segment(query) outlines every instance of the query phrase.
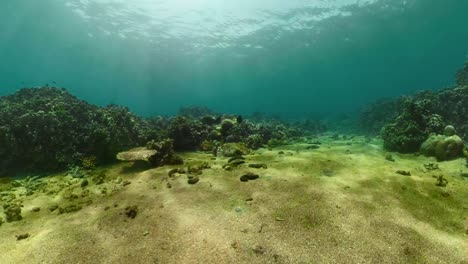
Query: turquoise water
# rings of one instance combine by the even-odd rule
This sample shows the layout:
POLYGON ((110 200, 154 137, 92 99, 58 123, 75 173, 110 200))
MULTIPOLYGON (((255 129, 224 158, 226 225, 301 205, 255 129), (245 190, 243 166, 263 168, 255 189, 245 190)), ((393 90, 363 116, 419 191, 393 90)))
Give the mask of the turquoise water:
POLYGON ((205 105, 221 112, 250 113, 256 111, 275 113, 286 116, 299 116, 350 112, 377 98, 407 94, 423 89, 438 89, 452 85, 454 81, 453 73, 462 66, 468 52, 468 0, 408 0, 404 1, 354 0, 335 1, 275 0, 239 1, 193 0, 158 1, 144 0, 4 0, 0 5, 0 95, 8 94, 22 87, 48 84, 65 87, 80 98, 101 105, 113 103, 129 106, 132 111, 142 115, 173 114, 183 105, 205 105))

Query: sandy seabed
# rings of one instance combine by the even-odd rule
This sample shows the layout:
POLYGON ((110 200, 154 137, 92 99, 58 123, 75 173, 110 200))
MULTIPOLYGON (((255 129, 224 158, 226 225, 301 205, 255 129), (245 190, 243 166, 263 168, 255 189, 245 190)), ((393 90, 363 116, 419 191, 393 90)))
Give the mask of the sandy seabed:
POLYGON ((181 153, 186 162, 184 168, 206 162, 211 166, 198 176, 200 181, 193 185, 187 183, 187 175, 177 173, 169 178, 168 171, 181 166, 167 166, 148 170, 136 169, 126 163, 95 169, 90 175, 105 172, 105 183, 96 184, 89 175, 89 185, 82 187, 81 180, 62 174, 42 178, 43 186, 28 196, 24 187, 9 187, 11 183, 2 183, 3 196, 14 193, 23 205, 22 212, 23 220, 0 225, 0 263, 284 263, 468 263, 468 178, 460 176, 468 172, 463 159, 437 163, 434 158, 385 152, 379 140, 367 140, 361 136, 346 140, 333 140, 329 137, 321 137, 319 149, 308 149, 309 144, 301 142, 270 150, 260 149, 245 156, 246 162, 230 171, 222 169, 229 159, 200 152, 181 153), (64 213, 48 210, 53 205, 64 206, 77 203, 81 210, 64 213), (242 182, 238 178, 248 172, 259 174, 259 179, 242 182), (449 182, 446 187, 435 186, 440 174, 449 182), (128 206, 138 207, 135 218, 128 217, 128 206), (248 163, 265 163, 267 168, 249 168, 248 163), (429 170, 423 164, 436 163, 439 169, 429 170), (25 232, 31 236, 18 241, 15 236, 25 232), (412 176, 398 175, 397 170, 410 171, 412 176), (392 155, 394 161, 386 160, 388 154, 392 155), (40 212, 32 212, 34 207, 40 207, 40 212))

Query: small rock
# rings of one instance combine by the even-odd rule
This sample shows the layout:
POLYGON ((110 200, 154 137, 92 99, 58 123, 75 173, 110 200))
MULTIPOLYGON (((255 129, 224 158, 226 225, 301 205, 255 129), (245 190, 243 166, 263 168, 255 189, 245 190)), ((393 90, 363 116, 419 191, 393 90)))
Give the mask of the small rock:
POLYGON ((129 206, 125 208, 125 214, 128 218, 133 219, 137 216, 138 212, 138 206, 134 205, 135 206, 129 206))
POLYGON ((284 221, 286 220, 280 217, 276 217, 275 220, 276 221, 284 221))
POLYGON ((26 233, 22 234, 16 235, 16 239, 17 241, 29 238, 30 236, 30 234, 29 233, 26 233))
POLYGON ((241 156, 233 156, 235 157, 230 157, 232 158, 228 159, 228 163, 230 163, 236 160, 245 160, 245 157, 241 156))
POLYGON ((22 185, 20 181, 14 180, 16 181, 12 181, 11 183, 12 187, 21 187, 22 185))
POLYGON ((83 208, 79 205, 73 204, 69 204, 71 205, 66 206, 62 208, 63 207, 58 208, 59 212, 59 214, 69 213, 81 210, 83 208))
POLYGON ((438 175, 440 176, 437 176, 436 186, 442 187, 446 187, 448 183, 448 180, 442 175, 438 175))
POLYGON ((322 172, 322 174, 328 177, 331 177, 335 175, 335 171, 331 169, 324 169, 322 172))
POLYGON ((245 163, 245 161, 243 160, 235 160, 231 162, 230 161, 229 165, 236 167, 240 165, 245 163))
POLYGON ((262 255, 266 253, 266 249, 262 246, 260 245, 258 245, 253 248, 252 249, 254 253, 258 255, 262 255))
POLYGON ((80 183, 81 188, 86 188, 84 187, 88 186, 89 183, 87 179, 84 179, 81 183, 81 185, 80 183))
POLYGON ((143 236, 145 236, 149 235, 149 231, 145 231, 143 234, 143 236))
POLYGON ((189 175, 188 178, 188 184, 192 184, 192 185, 197 183, 199 181, 199 177, 197 176, 193 176, 189 175))
POLYGON ((395 162, 395 160, 391 154, 387 154, 385 157, 386 160, 388 161, 395 162))
POLYGON ((441 195, 443 197, 449 197, 450 195, 450 193, 446 192, 442 192, 441 195))
POLYGON ((281 155, 285 154, 285 152, 283 151, 279 151, 278 154, 281 155))
POLYGON ((240 181, 245 182, 246 182, 250 180, 254 180, 259 178, 259 175, 249 172, 245 174, 240 177, 240 181))
POLYGON ((318 145, 310 145, 305 148, 308 150, 313 150, 318 149, 321 147, 318 145))
POLYGON ((33 212, 39 212, 40 211, 40 207, 34 207, 30 210, 33 212))
POLYGON ((231 247, 235 249, 237 249, 239 246, 237 241, 233 241, 231 244, 231 247))
POLYGON ((122 184, 123 186, 127 186, 127 185, 131 184, 131 182, 127 180, 123 181, 122 184))
POLYGON ((166 185, 167 188, 172 188, 172 186, 170 182, 167 182, 166 185))
POLYGON ((57 205, 53 205, 48 208, 50 212, 51 211, 52 212, 59 208, 59 206, 57 205))
POLYGON ((223 169, 227 171, 232 171, 233 170, 232 166, 231 166, 227 164, 223 166, 223 169))
POLYGON ((411 176, 411 175, 410 171, 398 170, 397 169, 396 173, 402 175, 407 176, 411 176))
POLYGON ((262 163, 263 164, 250 164, 248 165, 250 168, 254 168, 261 169, 259 168, 267 169, 267 165, 262 163))
POLYGON ((439 168, 438 164, 434 163, 426 163, 428 164, 424 164, 424 168, 429 171, 438 170, 439 168))

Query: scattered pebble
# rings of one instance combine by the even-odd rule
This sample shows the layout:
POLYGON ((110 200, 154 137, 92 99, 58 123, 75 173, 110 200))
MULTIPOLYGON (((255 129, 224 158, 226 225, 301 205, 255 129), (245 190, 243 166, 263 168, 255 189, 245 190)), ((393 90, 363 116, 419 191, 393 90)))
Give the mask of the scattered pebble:
POLYGON ((407 176, 411 176, 411 175, 410 171, 398 170, 397 169, 396 173, 402 175, 407 176))
POLYGON ((275 220, 276 221, 285 221, 285 219, 280 217, 276 217, 275 220))
POLYGON ((131 182, 127 180, 123 181, 122 184, 123 186, 127 186, 127 185, 131 184, 131 182))
POLYGON ((29 238, 30 236, 30 234, 29 233, 26 233, 22 234, 16 235, 16 239, 17 241, 29 238))
POLYGON ((231 244, 231 246, 233 249, 237 249, 239 246, 237 241, 233 241, 231 244))
POLYGON ((137 216, 138 212, 138 206, 134 205, 135 206, 128 206, 123 210, 125 210, 125 214, 128 218, 133 219, 137 216))
POLYGON ((258 245, 252 248, 252 249, 254 253, 258 255, 262 255, 266 253, 266 249, 262 246, 260 245, 258 245))

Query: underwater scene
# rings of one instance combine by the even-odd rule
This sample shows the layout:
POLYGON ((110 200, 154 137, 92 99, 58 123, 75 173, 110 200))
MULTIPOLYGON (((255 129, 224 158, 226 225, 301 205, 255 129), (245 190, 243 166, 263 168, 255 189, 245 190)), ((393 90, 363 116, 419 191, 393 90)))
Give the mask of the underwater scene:
POLYGON ((468 264, 468 0, 40 0, 2 0, 0 10, 0 264, 35 263, 160 263, 164 264, 247 263, 311 264, 320 263, 431 263, 468 264))

